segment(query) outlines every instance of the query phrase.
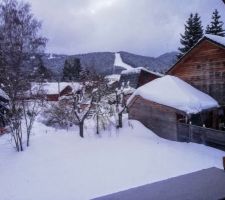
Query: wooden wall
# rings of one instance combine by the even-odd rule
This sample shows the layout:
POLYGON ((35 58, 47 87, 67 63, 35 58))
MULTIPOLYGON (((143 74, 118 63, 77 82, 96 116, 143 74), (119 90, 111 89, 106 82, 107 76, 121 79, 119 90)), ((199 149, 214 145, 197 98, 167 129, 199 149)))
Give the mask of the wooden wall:
POLYGON ((141 70, 138 82, 138 87, 142 86, 143 85, 154 80, 155 79, 160 77, 156 75, 145 71, 143 70, 141 70))
POLYGON ((207 40, 204 40, 198 45, 179 62, 168 72, 168 74, 176 76, 182 79, 190 84, 194 86, 198 89, 208 94, 217 100, 221 105, 225 105, 225 49, 207 40))
POLYGON ((59 97, 59 94, 47 94, 47 101, 58 101, 59 97))
POLYGON ((211 146, 224 150, 225 150, 225 131, 222 131, 208 128, 192 125, 189 124, 177 123, 178 141, 185 142, 192 142, 201 144, 205 144, 211 146))
POLYGON ((128 106, 129 108, 129 119, 132 119, 137 120, 144 124, 145 126, 161 137, 172 140, 177 140, 177 126, 176 122, 177 120, 176 111, 172 108, 148 101, 139 96, 128 106))

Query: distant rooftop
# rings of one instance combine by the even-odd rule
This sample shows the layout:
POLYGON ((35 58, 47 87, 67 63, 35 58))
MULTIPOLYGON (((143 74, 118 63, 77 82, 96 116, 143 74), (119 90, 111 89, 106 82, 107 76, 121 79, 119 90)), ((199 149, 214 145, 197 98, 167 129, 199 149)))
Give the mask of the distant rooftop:
POLYGON ((147 72, 161 77, 161 76, 165 76, 164 75, 158 72, 152 71, 147 69, 143 67, 136 67, 138 68, 129 69, 122 71, 121 74, 133 74, 140 73, 142 70, 147 72))

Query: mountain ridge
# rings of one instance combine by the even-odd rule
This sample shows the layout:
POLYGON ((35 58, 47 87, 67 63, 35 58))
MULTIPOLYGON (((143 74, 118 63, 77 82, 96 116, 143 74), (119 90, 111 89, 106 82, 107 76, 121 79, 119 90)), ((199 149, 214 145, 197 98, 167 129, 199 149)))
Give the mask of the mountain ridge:
MULTIPOLYGON (((82 68, 92 69, 100 73, 108 75, 108 74, 119 73, 124 69, 118 66, 114 66, 115 56, 115 52, 91 52, 93 53, 78 54, 74 55, 56 54, 52 53, 52 54, 48 53, 44 54, 43 59, 44 65, 53 72, 54 76, 59 78, 62 74, 64 63, 66 59, 78 58, 80 59, 82 68)), ((162 73, 164 73, 175 63, 176 59, 177 52, 171 52, 165 53, 157 57, 144 56, 124 51, 119 51, 119 52, 124 63, 128 64, 135 68, 138 67, 144 67, 150 70, 162 73)))

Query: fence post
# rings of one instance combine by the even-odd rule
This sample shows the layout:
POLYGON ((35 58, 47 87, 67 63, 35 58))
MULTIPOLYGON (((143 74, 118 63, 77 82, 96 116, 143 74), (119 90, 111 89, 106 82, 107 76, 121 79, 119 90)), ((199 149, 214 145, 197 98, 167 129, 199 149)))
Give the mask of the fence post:
POLYGON ((192 130, 191 121, 188 125, 189 135, 189 142, 192 142, 192 130))
POLYGON ((223 167, 225 171, 225 157, 223 157, 223 167))

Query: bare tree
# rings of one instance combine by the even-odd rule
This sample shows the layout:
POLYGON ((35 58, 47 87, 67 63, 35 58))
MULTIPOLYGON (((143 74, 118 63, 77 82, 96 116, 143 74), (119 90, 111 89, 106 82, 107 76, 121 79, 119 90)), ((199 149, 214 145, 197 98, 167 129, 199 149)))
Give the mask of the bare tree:
POLYGON ((37 55, 43 52, 46 43, 46 39, 38 35, 38 33, 41 27, 41 23, 34 18, 30 11, 30 5, 26 3, 20 2, 20 3, 16 0, 3 0, 0 4, 0 82, 3 84, 4 88, 10 99, 10 119, 9 121, 12 133, 16 146, 19 146, 18 151, 22 151, 22 136, 23 134, 21 126, 21 122, 23 118, 23 107, 21 104, 20 100, 24 97, 24 93, 29 89, 29 74, 31 70, 29 69, 37 55))
POLYGON ((128 96, 129 96, 133 93, 135 89, 130 87, 128 83, 125 87, 125 85, 122 85, 120 89, 116 90, 116 101, 118 117, 118 123, 117 127, 120 128, 122 128, 123 124, 123 113, 128 112, 127 105, 127 100, 128 96))
POLYGON ((35 119, 42 109, 44 105, 45 96, 45 92, 43 89, 43 83, 38 83, 36 84, 30 88, 29 93, 29 99, 27 99, 23 98, 21 101, 23 113, 24 121, 25 119, 26 135, 26 143, 27 147, 29 146, 30 142, 30 138, 31 132, 35 119))
POLYGON ((16 147, 16 149, 19 153, 19 151, 23 151, 23 139, 22 124, 22 111, 20 107, 16 104, 15 106, 14 104, 14 109, 9 112, 9 118, 10 116, 9 124, 11 132, 12 137, 16 147))
POLYGON ((93 104, 92 105, 93 101, 93 98, 91 97, 89 101, 88 103, 87 101, 87 107, 83 108, 85 109, 80 109, 80 104, 82 104, 82 102, 79 102, 74 99, 74 103, 73 110, 74 114, 78 121, 79 129, 80 138, 81 136, 83 139, 84 135, 84 122, 88 115, 91 109, 93 104))

